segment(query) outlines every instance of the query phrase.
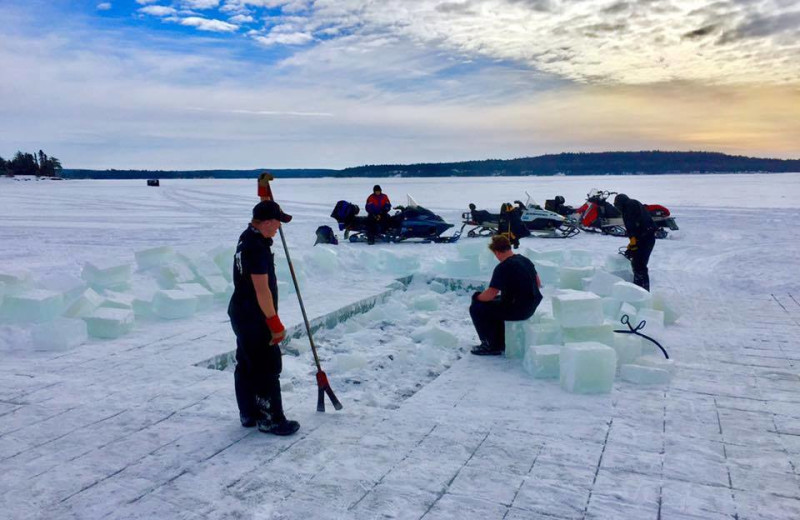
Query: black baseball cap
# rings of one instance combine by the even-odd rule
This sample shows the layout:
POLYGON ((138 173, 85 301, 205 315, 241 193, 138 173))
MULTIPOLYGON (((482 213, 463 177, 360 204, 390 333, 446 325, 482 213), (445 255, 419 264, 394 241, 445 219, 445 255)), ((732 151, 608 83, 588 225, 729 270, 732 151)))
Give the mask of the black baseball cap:
POLYGON ((292 216, 283 212, 278 204, 271 200, 265 200, 260 202, 253 208, 252 219, 262 221, 274 219, 286 224, 292 220, 292 216))

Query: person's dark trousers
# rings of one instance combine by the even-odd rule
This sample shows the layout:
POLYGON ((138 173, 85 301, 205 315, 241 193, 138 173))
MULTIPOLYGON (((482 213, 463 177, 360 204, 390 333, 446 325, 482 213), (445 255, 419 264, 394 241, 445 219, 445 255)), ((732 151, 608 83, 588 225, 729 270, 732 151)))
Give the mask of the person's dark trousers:
POLYGON ((470 315, 480 340, 487 343, 493 350, 505 350, 505 321, 516 321, 525 320, 531 317, 541 300, 536 301, 531 305, 511 310, 505 309, 500 300, 485 302, 473 299, 470 309, 470 315))
POLYGON ((368 215, 366 223, 367 237, 369 243, 374 243, 376 236, 381 229, 378 215, 368 215))
POLYGON ((651 233, 641 238, 637 238, 637 250, 633 252, 631 259, 632 268, 634 277, 633 283, 649 291, 650 289, 648 266, 649 259, 655 244, 655 234, 651 233))
POLYGON ((282 422, 285 418, 283 411, 279 377, 282 370, 281 348, 277 345, 269 345, 270 337, 269 330, 265 328, 259 332, 253 331, 237 334, 237 346, 236 357, 237 363, 234 374, 237 403, 242 416, 253 419, 266 419, 275 423, 282 422))

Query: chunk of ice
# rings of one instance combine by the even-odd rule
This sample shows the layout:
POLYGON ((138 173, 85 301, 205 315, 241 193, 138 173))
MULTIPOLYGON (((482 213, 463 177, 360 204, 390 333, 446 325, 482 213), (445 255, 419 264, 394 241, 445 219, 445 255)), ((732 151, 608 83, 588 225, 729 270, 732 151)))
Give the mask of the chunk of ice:
POLYGON ((608 255, 605 262, 605 270, 610 273, 618 273, 620 272, 632 274, 631 262, 623 256, 619 254, 608 255))
POLYGON ((443 268, 445 275, 456 278, 469 278, 477 276, 480 272, 480 264, 478 258, 459 259, 448 259, 445 263, 443 268))
POLYGON ((91 315, 103 302, 103 297, 94 290, 90 288, 84 291, 67 309, 64 314, 64 316, 72 318, 82 318, 91 315))
POLYGON ((225 278, 220 275, 216 275, 214 276, 207 276, 200 279, 201 284, 209 290, 213 294, 216 299, 221 300, 229 298, 233 290, 232 286, 225 278))
POLYGON ((105 291, 103 295, 104 297, 103 301, 100 306, 103 307, 127 309, 132 309, 133 305, 134 295, 112 291, 105 291))
POLYGON ((535 378, 542 379, 559 378, 560 372, 560 345, 537 345, 530 346, 526 349, 523 361, 523 366, 524 370, 535 378))
POLYGON ((657 310, 663 311, 664 315, 664 324, 669 325, 673 324, 680 318, 680 314, 678 300, 676 296, 660 291, 654 291, 653 294, 652 307, 657 310))
POLYGON ((634 364, 644 366, 663 369, 669 371, 670 373, 674 373, 675 369, 674 359, 666 359, 660 351, 657 355, 645 355, 635 360, 634 364))
POLYGON ((413 297, 411 301, 411 307, 418 310, 427 311, 434 311, 438 310, 438 299, 435 295, 429 294, 424 294, 413 297))
POLYGON ((561 265, 565 262, 564 254, 562 250, 554 250, 550 251, 546 251, 538 253, 535 257, 540 261, 545 261, 553 263, 557 265, 561 265))
POLYGON ((412 274, 418 270, 420 266, 420 262, 418 256, 406 255, 401 255, 387 249, 381 249, 378 254, 380 265, 383 271, 397 275, 407 275, 412 274))
POLYGON ((614 329, 613 325, 609 323, 596 326, 582 327, 562 327, 563 343, 598 342, 610 346, 614 346, 614 329))
POLYGON ((529 328, 529 335, 528 339, 529 345, 535 345, 562 344, 562 333, 560 325, 554 321, 552 322, 543 322, 531 324, 529 328))
POLYGON ((110 339, 114 339, 130 332, 134 324, 134 313, 132 310, 109 308, 99 308, 90 316, 83 319, 87 325, 89 336, 99 338, 110 339))
POLYGON ((313 272, 329 275, 337 272, 340 268, 341 263, 338 257, 338 253, 335 251, 333 246, 317 245, 305 256, 305 262, 313 272))
POLYGON ((13 322, 43 322, 52 320, 63 312, 64 308, 63 295, 56 292, 39 289, 34 289, 24 292, 5 296, 0 313, 7 320, 13 322))
POLYGON ((561 347, 559 369, 561 387, 568 392, 583 394, 608 393, 612 390, 616 369, 616 354, 613 348, 603 344, 594 342, 584 342, 580 343, 568 343, 561 347))
POLYGON ((614 284, 611 296, 623 302, 626 302, 631 304, 638 309, 649 307, 651 304, 652 297, 648 291, 632 283, 622 281, 614 284))
POLYGON ((622 380, 636 384, 668 384, 671 376, 670 372, 664 369, 633 364, 623 364, 620 369, 620 376, 622 380))
POLYGON ((446 286, 440 282, 434 280, 430 282, 429 286, 430 290, 439 294, 444 294, 447 290, 446 286))
POLYGON ((220 245, 214 248, 213 248, 207 252, 208 256, 216 263, 224 277, 230 282, 232 282, 232 269, 236 248, 232 246, 226 246, 220 245))
POLYGON ((108 262, 85 262, 81 276, 89 285, 95 289, 124 289, 128 287, 130 283, 131 273, 131 265, 127 263, 123 264, 108 262))
POLYGON ((560 287, 564 289, 581 290, 583 286, 582 279, 593 276, 594 272, 594 267, 560 267, 560 287))
POLYGON ((617 354, 618 367, 622 365, 632 363, 642 355, 642 341, 640 337, 633 334, 627 334, 615 333, 614 338, 614 343, 613 347, 617 354))
POLYGON ((208 290, 200 284, 196 283, 190 283, 186 284, 179 284, 177 289, 189 293, 197 298, 197 311, 202 311, 211 308, 214 302, 214 295, 208 290))
POLYGON ((30 271, 23 269, 17 269, 5 268, 0 271, 0 282, 5 286, 4 290, 5 294, 14 294, 26 291, 32 287, 32 275, 30 271))
POLYGON ((664 327, 664 313, 665 312, 649 308, 646 308, 639 310, 636 316, 637 323, 643 320, 647 322, 644 330, 642 331, 646 334, 656 332, 663 331, 664 327))
POLYGON ((588 283, 584 283, 584 290, 600 295, 598 296, 608 297, 612 295, 614 285, 618 282, 625 281, 619 277, 602 270, 596 270, 594 275, 588 278, 588 283))
POLYGON ((451 348, 458 346, 458 338, 451 333, 443 329, 437 325, 434 324, 419 328, 413 331, 410 336, 415 342, 419 342, 451 348))
POLYGON ((522 359, 525 355, 526 349, 529 343, 528 330, 532 324, 527 321, 504 321, 505 333, 505 357, 511 359, 522 359))
POLYGON ((155 268, 151 271, 159 285, 163 289, 174 289, 179 284, 195 282, 196 276, 189 266, 182 262, 176 261, 168 263, 155 268))
POLYGON ((617 323, 621 323, 622 318, 627 315, 630 323, 634 327, 638 325, 637 314, 637 309, 632 304, 625 302, 621 304, 615 320, 617 323))
MULTIPOLYGON (((178 258, 184 263, 189 266, 198 278, 204 278, 210 276, 223 276, 220 268, 207 254, 190 255, 187 253, 178 253, 178 258)), ((232 264, 227 267, 227 271, 232 269, 232 264)))
POLYGON ((170 246, 161 246, 159 247, 149 248, 135 252, 134 255, 138 266, 140 270, 145 270, 174 261, 175 255, 174 249, 170 246))
POLYGON ((481 239, 483 240, 469 241, 462 240, 456 243, 456 248, 460 258, 466 259, 477 258, 488 248, 488 241, 481 239))
POLYGON ((535 263, 535 268, 543 285, 557 287, 560 282, 560 266, 554 263, 547 261, 539 261, 535 263))
POLYGON ((80 345, 86 342, 88 338, 87 324, 83 320, 77 319, 57 318, 51 322, 38 324, 33 327, 31 333, 34 345, 38 348, 48 350, 66 350, 80 345))
POLYGON ((583 250, 568 250, 565 255, 565 261, 568 266, 575 267, 591 267, 593 262, 594 255, 589 251, 583 250))
POLYGON ((86 282, 76 276, 69 274, 50 274, 39 280, 39 285, 41 288, 55 292, 62 293, 65 303, 71 303, 76 299, 86 290, 87 286, 86 282))
POLYGON ((602 325, 604 321, 602 302, 600 297, 592 293, 577 291, 562 291, 552 297, 553 313, 555 319, 559 321, 563 327, 582 327, 602 325))
POLYGON ((165 319, 180 319, 189 317, 193 315, 197 308, 197 297, 192 294, 178 290, 162 290, 155 293, 153 300, 152 309, 153 313, 160 318, 165 319))
POLYGON ((617 320, 621 308, 622 302, 612 297, 602 297, 603 310, 604 316, 609 319, 613 320, 617 320))

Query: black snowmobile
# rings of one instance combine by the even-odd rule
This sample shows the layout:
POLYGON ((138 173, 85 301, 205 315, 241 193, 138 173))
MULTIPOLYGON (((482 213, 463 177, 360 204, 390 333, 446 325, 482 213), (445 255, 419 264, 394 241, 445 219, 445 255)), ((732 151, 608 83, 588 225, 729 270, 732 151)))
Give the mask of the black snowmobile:
POLYGON ((527 205, 518 200, 512 205, 508 203, 502 204, 500 214, 493 214, 484 210, 477 210, 474 204, 469 205, 470 211, 462 214, 463 223, 462 230, 467 226, 475 226, 467 232, 469 237, 484 236, 491 236, 498 233, 506 233, 510 232, 520 238, 530 236, 542 238, 568 238, 576 235, 580 232, 575 225, 563 216, 549 209, 543 209, 528 195, 527 205))
MULTIPOLYGON (((423 243, 450 243, 455 242, 460 238, 461 232, 445 237, 439 235, 453 226, 431 211, 419 205, 409 196, 409 204, 405 206, 397 206, 394 214, 376 224, 375 242, 400 242, 410 240, 419 241, 423 243)), ((356 205, 346 201, 339 200, 330 216, 337 221, 340 230, 344 231, 344 238, 352 242, 367 242, 368 216, 359 216, 360 208, 356 205)))

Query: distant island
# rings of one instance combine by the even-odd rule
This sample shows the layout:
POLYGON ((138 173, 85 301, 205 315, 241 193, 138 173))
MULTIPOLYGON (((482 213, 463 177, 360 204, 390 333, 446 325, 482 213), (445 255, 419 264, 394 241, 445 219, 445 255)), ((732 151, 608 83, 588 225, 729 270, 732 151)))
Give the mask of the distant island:
POLYGON ((800 159, 789 160, 736 156, 711 152, 683 152, 641 151, 637 152, 564 153, 506 160, 491 159, 487 160, 444 163, 427 163, 404 165, 367 165, 342 169, 278 169, 262 168, 250 170, 198 170, 176 171, 148 170, 113 170, 63 169, 60 176, 72 179, 223 178, 227 179, 252 178, 266 170, 279 177, 288 178, 354 177, 466 177, 489 176, 616 175, 700 174, 723 173, 773 173, 800 172, 800 159))

